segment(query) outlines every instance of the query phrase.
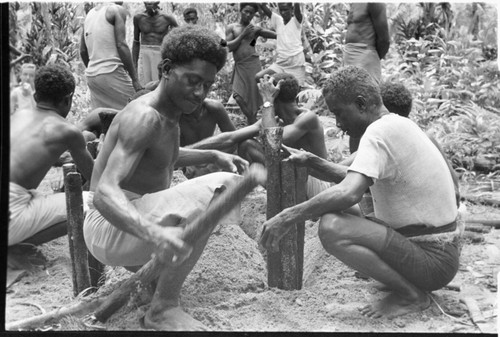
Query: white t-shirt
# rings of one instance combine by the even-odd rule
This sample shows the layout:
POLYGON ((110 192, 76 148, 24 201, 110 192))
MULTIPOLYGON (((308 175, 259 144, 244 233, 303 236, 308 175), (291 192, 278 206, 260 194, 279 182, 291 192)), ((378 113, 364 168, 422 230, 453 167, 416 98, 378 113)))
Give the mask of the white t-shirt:
POLYGON ((457 216, 457 212, 453 181, 445 160, 439 151, 421 129, 410 119, 391 113, 370 124, 361 138, 357 156, 348 170, 361 173, 373 179, 374 183, 370 188, 374 204, 375 217, 385 222, 394 228, 397 228, 412 224, 422 224, 439 227, 453 222, 457 216))
POLYGON ((301 33, 302 27, 295 17, 292 17, 289 22, 285 25, 282 17, 279 15, 273 12, 271 16, 270 21, 271 26, 275 31, 277 35, 276 50, 278 59, 286 59, 294 56, 298 54, 303 52, 303 47, 301 37, 301 33))

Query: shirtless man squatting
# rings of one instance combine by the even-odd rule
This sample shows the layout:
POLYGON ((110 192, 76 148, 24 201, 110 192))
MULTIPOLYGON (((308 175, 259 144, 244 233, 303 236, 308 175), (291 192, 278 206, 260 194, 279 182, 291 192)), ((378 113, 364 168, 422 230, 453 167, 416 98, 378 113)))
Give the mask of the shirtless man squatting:
POLYGON ((11 121, 9 203, 9 220, 8 247, 21 243, 27 243, 37 245, 47 242, 66 234, 67 230, 67 224, 66 199, 64 193, 58 193, 45 195, 35 190, 51 167, 59 158, 64 151, 69 150, 78 168, 86 179, 90 179, 93 166, 93 160, 86 148, 86 144, 83 136, 76 126, 65 120, 71 108, 75 82, 74 77, 68 69, 55 65, 51 65, 40 68, 35 76, 34 85, 36 106, 32 109, 23 109, 13 115, 11 121))
MULTIPOLYGON (((192 247, 179 239, 183 225, 204 211, 218 189, 239 180, 241 176, 226 172, 215 173, 187 181, 170 188, 174 168, 211 162, 228 171, 244 170, 249 166, 247 162, 236 156, 217 151, 184 149, 179 147, 179 119, 183 113, 188 114, 197 108, 206 96, 215 79, 215 75, 223 66, 226 60, 227 52, 214 32, 198 26, 187 25, 172 30, 162 42, 162 77, 157 89, 132 101, 114 118, 96 162, 91 181, 90 191, 94 193, 84 224, 85 241, 92 254, 103 263, 113 266, 123 266, 132 271, 137 270, 151 259, 151 254, 160 252, 166 249, 174 253, 174 257, 161 272, 151 304, 144 318, 144 327, 159 330, 204 330, 203 324, 185 313, 180 306, 180 291, 185 280, 204 250, 209 235, 200 236, 192 247)), ((226 221, 235 221, 233 214, 228 214, 226 221)))

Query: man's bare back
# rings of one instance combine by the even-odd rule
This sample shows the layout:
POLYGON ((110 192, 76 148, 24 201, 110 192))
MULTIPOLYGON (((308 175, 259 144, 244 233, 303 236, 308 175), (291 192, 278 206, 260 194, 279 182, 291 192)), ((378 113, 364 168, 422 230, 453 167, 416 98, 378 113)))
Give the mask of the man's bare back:
MULTIPOLYGON (((81 148, 85 148, 84 140, 79 130, 54 111, 36 108, 34 111, 26 110, 20 111, 12 117, 11 124, 10 174, 10 181, 18 184, 28 189, 36 189, 51 167, 59 158, 62 153, 69 148, 75 150, 77 143, 81 148)), ((84 173, 90 176, 91 168, 84 173)))
POLYGON ((302 149, 315 154, 320 157, 326 159, 327 155, 324 139, 323 127, 316 114, 308 109, 301 109, 302 111, 293 121, 291 124, 285 125, 283 132, 283 143, 288 146, 298 149, 302 149))

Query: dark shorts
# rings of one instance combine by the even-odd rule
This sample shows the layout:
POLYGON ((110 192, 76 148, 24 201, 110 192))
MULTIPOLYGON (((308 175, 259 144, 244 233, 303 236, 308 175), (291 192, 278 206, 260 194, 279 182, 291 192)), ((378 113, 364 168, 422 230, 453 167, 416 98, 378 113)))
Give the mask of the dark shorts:
MULTIPOLYGON (((417 230, 422 233, 418 235, 430 234, 426 231, 423 232, 420 229, 403 231, 403 234, 387 226, 387 234, 385 244, 383 249, 379 256, 390 266, 414 285, 420 289, 428 291, 440 289, 450 282, 455 276, 459 267, 459 256, 460 254, 458 238, 449 242, 434 242, 412 241, 408 237, 415 236, 417 230)), ((456 227, 456 222, 442 227, 445 230, 453 231, 456 227)), ((380 223, 380 220, 370 219, 380 223)))

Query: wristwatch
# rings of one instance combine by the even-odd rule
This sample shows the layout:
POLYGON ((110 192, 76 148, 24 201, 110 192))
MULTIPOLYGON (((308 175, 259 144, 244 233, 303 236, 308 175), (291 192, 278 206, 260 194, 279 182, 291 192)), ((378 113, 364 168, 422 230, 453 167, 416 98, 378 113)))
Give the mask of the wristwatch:
POLYGON ((267 101, 263 103, 263 108, 269 108, 273 106, 273 104, 271 102, 267 101))

